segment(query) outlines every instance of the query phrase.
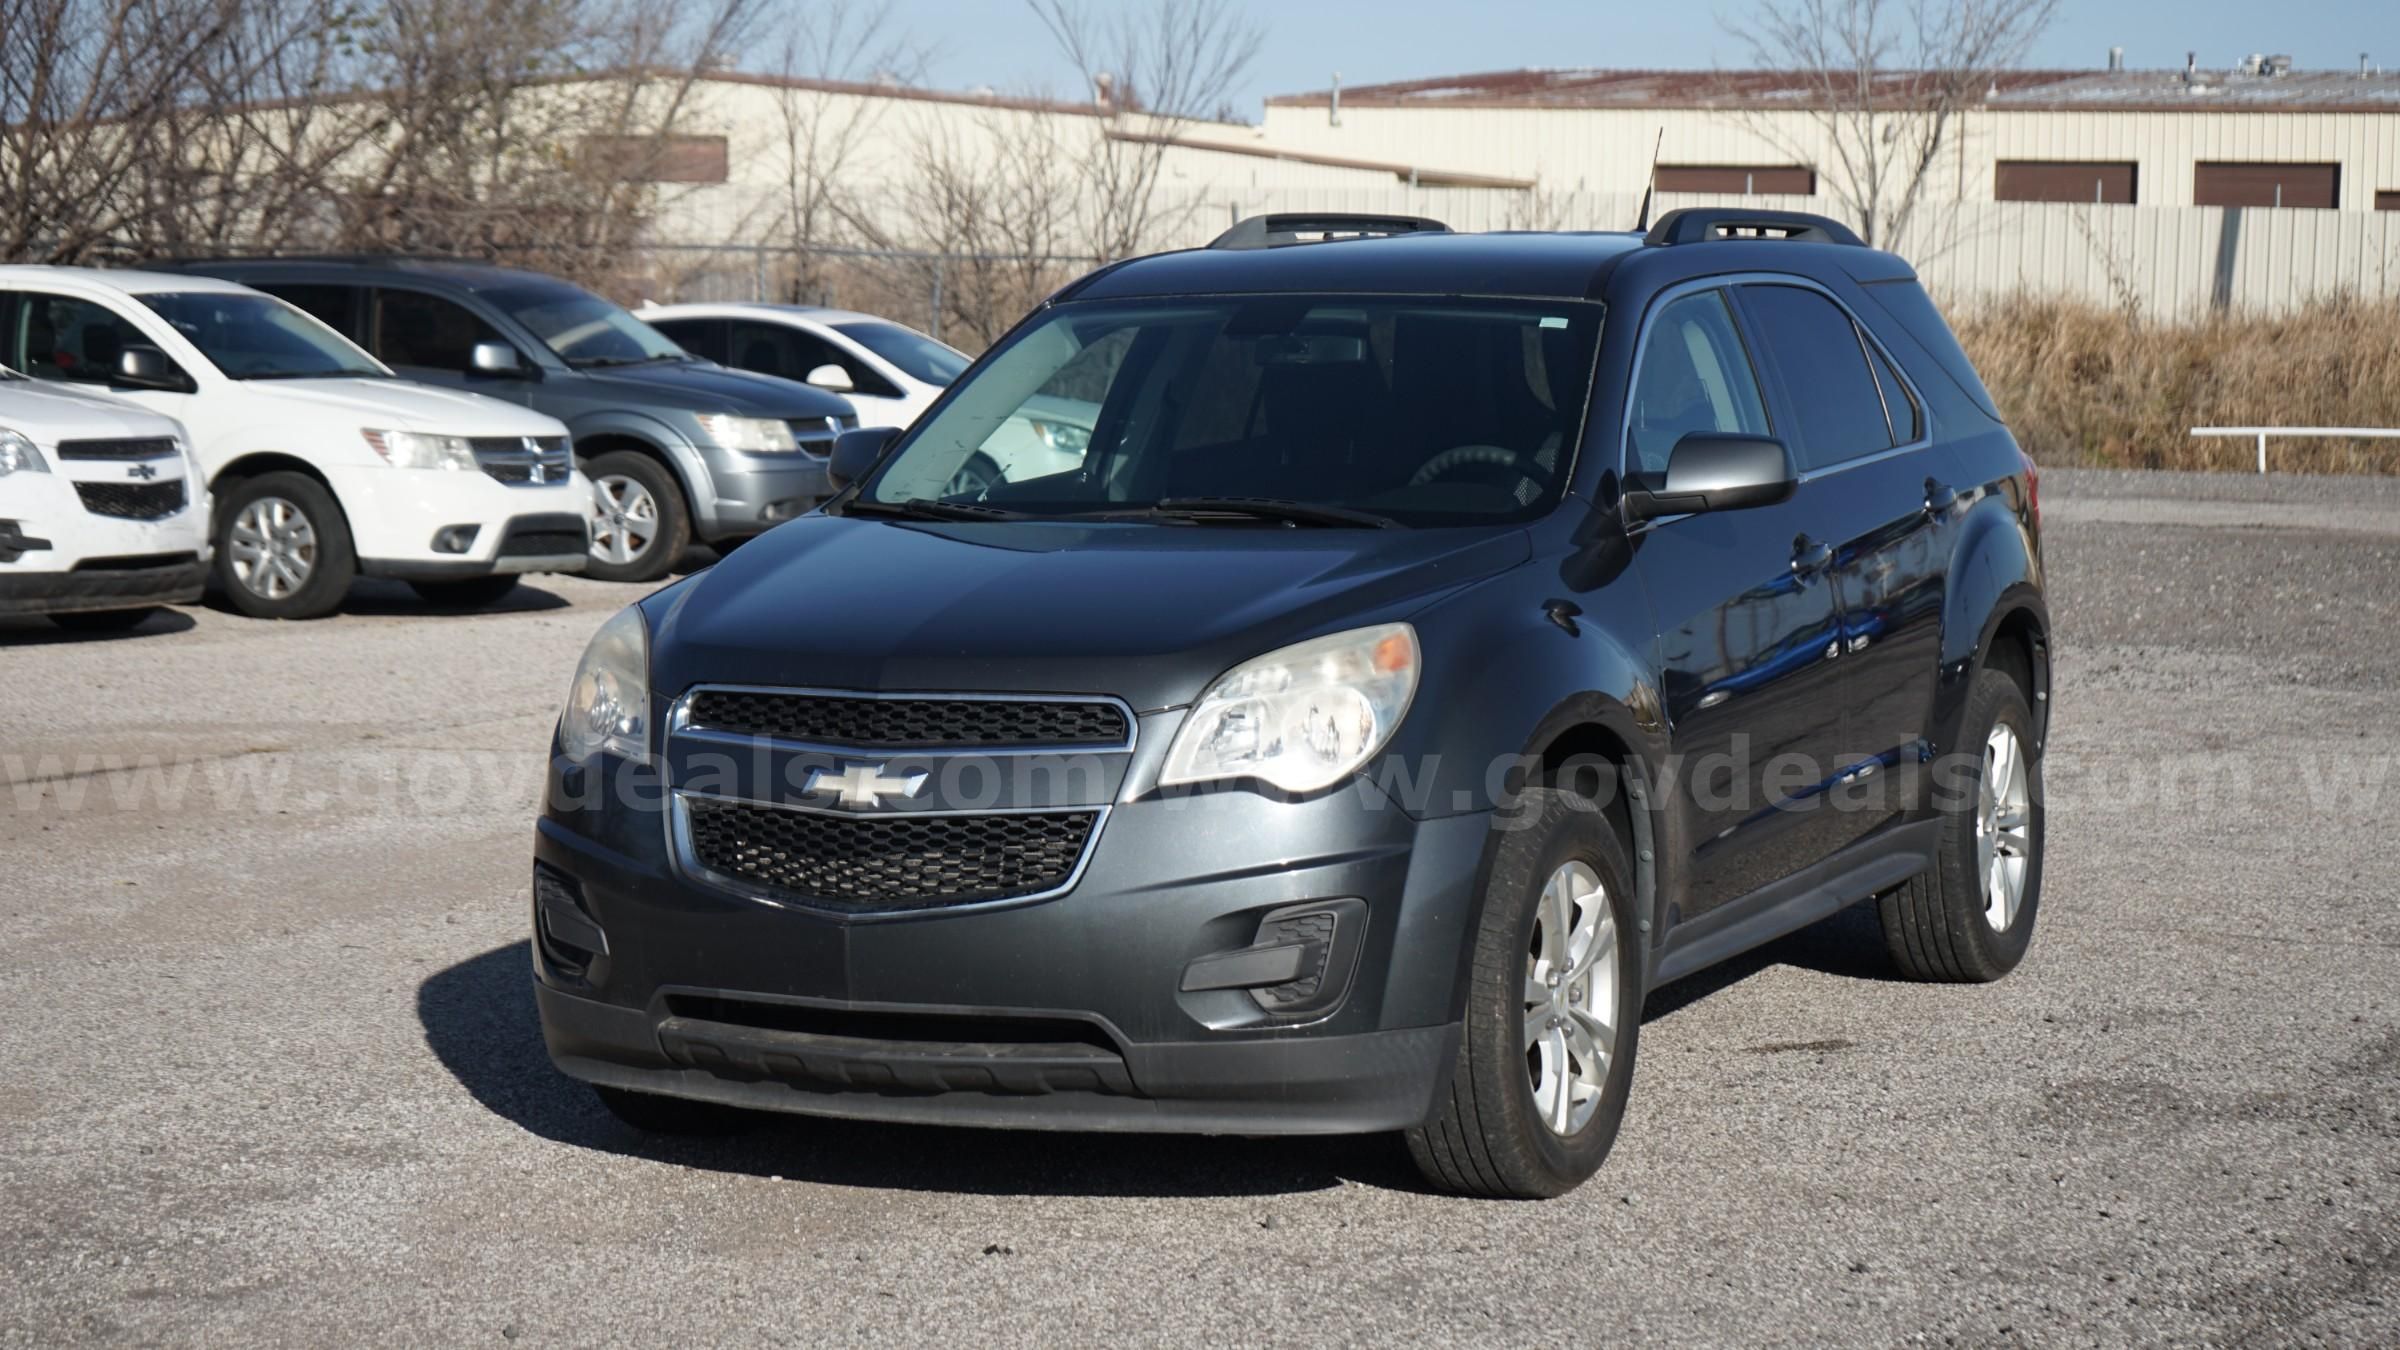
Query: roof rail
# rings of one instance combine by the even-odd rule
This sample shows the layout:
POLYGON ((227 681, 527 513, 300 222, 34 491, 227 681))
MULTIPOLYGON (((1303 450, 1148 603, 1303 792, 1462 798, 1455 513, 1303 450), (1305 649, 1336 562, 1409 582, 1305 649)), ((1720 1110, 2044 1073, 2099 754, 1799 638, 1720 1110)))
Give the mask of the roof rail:
POLYGON ((1669 212, 1650 229, 1643 242, 1648 245, 1677 245, 1745 238, 1768 238, 1863 247, 1865 242, 1849 227, 1827 217, 1807 213, 1739 208, 1687 208, 1669 212))
POLYGON ((1254 249, 1349 239, 1390 237, 1421 233, 1451 233, 1447 224, 1427 218, 1411 216, 1328 212, 1267 214, 1242 219, 1207 245, 1212 250, 1254 249))

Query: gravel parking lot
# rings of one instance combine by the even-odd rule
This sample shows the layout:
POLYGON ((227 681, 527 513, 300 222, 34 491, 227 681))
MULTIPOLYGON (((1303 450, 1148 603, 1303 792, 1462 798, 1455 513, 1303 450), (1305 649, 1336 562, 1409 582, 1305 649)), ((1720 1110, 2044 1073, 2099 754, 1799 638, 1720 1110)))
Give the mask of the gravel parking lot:
POLYGON ((280 627, 193 608, 105 641, 0 621, 0 1342, 694 1344, 848 1341, 1887 1342, 2400 1341, 2400 791, 2391 634, 2400 626, 2400 483, 2053 473, 2043 479, 2059 659, 2045 912, 2028 964, 2000 986, 1938 989, 1894 981, 1860 909, 1652 997, 1626 1129, 1606 1170, 1574 1196, 1536 1205, 1428 1197, 1395 1141, 1047 1136, 780 1120, 736 1140, 664 1145, 629 1134, 544 1059, 528 989, 524 894, 542 747, 582 642, 630 591, 569 578, 537 578, 503 614, 433 614, 401 587, 363 587, 340 618, 280 627))

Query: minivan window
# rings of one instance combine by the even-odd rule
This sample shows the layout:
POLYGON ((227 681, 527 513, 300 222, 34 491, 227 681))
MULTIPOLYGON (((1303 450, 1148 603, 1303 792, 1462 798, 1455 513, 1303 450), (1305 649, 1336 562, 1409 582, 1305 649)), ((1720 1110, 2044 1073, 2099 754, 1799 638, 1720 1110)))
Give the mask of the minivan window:
POLYGON ((461 305, 422 292, 385 288, 376 293, 373 349, 387 364, 461 373, 471 368, 473 349, 479 343, 506 341, 493 328, 461 305))
POLYGON ((942 498, 985 444, 1051 425, 1050 444, 1071 443, 1081 464, 1021 481, 1000 480, 981 493, 990 505, 1041 515, 1111 514, 1181 498, 1264 498, 1365 511, 1411 525, 1475 524, 1532 518, 1563 494, 1587 401, 1603 311, 1590 301, 1278 295, 1181 302, 1086 303, 1051 309, 1013 338, 886 462, 865 493, 883 504, 942 498), (1078 408, 1090 421, 1062 439, 1055 427, 1078 408))
POLYGON ((257 292, 204 292, 140 294, 140 301, 171 324, 225 375, 236 380, 287 379, 321 377, 383 377, 389 373, 365 353, 318 320, 286 302, 257 292))
POLYGON ((829 326, 918 381, 941 386, 949 385, 970 363, 969 358, 955 349, 921 333, 893 323, 873 321, 851 321, 829 326))
POLYGON ((1679 298, 1663 306, 1647 333, 1627 415, 1631 471, 1654 488, 1661 484, 1674 444, 1695 432, 1768 435, 1770 425, 1753 368, 1722 291, 1710 290, 1679 298))
POLYGON ((1757 323, 1763 348, 1772 355, 1798 426, 1797 462, 1805 472, 1891 448, 1894 444, 1882 397, 1868 364, 1865 346, 1848 313, 1820 292, 1795 286, 1756 285, 1743 288, 1743 303, 1757 323))
POLYGON ((664 335, 607 300, 562 282, 505 287, 481 293, 486 299, 527 328, 569 366, 590 367, 685 359, 690 355, 664 335))

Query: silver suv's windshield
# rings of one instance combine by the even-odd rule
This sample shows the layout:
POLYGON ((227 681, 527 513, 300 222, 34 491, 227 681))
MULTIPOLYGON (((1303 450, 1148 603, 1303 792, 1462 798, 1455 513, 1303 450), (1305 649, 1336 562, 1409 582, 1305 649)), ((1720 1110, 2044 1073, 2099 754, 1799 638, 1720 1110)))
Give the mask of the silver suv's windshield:
POLYGON ((1274 295, 1061 305, 1018 333, 880 468, 849 510, 974 506, 993 516, 1252 514, 1289 523, 1443 525, 1522 520, 1545 510, 1562 494, 1581 430, 1601 324, 1601 306, 1579 301, 1336 295, 1274 295))
POLYGON ((168 322, 226 376, 238 380, 389 376, 389 372, 370 356, 318 320, 286 302, 260 293, 202 291, 139 295, 141 302, 168 322))
POLYGON ((612 302, 564 282, 539 282, 488 291, 485 297, 526 327, 568 365, 582 368, 689 359, 688 354, 670 339, 612 302))

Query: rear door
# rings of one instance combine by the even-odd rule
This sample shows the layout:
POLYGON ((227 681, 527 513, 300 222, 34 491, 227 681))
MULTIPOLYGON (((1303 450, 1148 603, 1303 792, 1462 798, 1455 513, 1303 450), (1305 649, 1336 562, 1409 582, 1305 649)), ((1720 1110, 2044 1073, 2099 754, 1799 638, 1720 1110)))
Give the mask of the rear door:
POLYGON ((1932 433, 1927 406, 1868 328, 1829 293, 1803 284, 1742 286, 1741 302, 1760 334, 1782 401, 1791 409, 1795 448, 1813 514, 1811 528, 1835 546, 1830 574, 1842 611, 1843 788, 1830 799, 1845 821, 1837 832, 1845 841, 1874 827, 1900 805, 1895 797, 1873 790, 1868 780, 1918 758, 1928 735, 1938 665, 1955 492, 1948 460, 1932 433))
MULTIPOLYGON (((1803 485, 1790 500, 1774 506, 1662 519, 1637 527, 1636 563, 1660 627, 1657 658, 1678 767, 1671 793, 1690 852, 1682 869, 1689 880, 1673 923, 1692 919, 1823 859, 1838 845, 1838 826, 1821 807, 1824 785, 1838 764, 1842 704, 1841 615, 1825 570, 1832 558, 1815 489, 1803 485)), ((1658 487, 1675 443, 1694 431, 1786 435, 1783 414, 1770 412, 1750 342, 1737 323, 1727 289, 1706 287, 1670 296, 1657 305, 1643 332, 1627 417, 1626 470, 1637 485, 1658 487)))

